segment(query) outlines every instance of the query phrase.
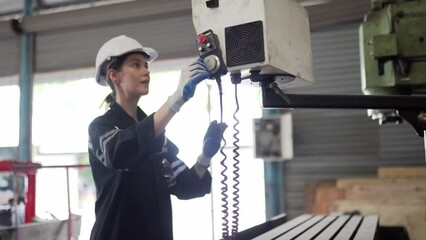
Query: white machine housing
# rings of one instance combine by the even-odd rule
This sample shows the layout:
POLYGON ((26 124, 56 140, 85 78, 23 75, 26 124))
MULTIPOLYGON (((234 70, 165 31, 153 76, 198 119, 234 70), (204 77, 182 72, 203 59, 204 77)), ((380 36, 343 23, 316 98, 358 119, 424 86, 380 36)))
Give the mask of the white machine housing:
POLYGON ((192 0, 192 14, 193 22, 197 35, 210 29, 217 34, 225 63, 230 73, 235 73, 254 70, 260 70, 260 75, 290 75, 295 77, 277 77, 276 82, 281 89, 309 85, 314 82, 311 44, 308 11, 295 0, 221 0, 217 8, 208 8, 205 0, 192 0), (237 31, 232 32, 233 28, 237 31))

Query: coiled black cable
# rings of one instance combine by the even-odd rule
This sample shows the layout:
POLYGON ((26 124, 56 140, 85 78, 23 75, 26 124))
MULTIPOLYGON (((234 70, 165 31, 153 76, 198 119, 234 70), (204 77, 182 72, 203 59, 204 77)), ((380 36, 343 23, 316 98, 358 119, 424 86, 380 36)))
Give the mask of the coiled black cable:
POLYGON ((238 124, 239 126, 239 121, 236 116, 240 108, 239 107, 238 97, 237 92, 237 84, 233 84, 235 85, 235 95, 236 109, 233 115, 234 121, 235 119, 235 125, 234 123, 233 128, 235 132, 233 136, 235 140, 233 143, 234 148, 233 150, 234 156, 233 158, 234 162, 233 166, 234 168, 233 175, 234 173, 233 182, 234 180, 233 189, 233 202, 232 230, 232 234, 233 236, 238 233, 239 221, 239 187, 238 187, 240 183, 239 180, 239 169, 240 171, 239 164, 240 162, 238 158, 240 155, 238 151, 240 148, 238 144, 240 140, 238 137, 239 131, 237 128, 238 124))
POLYGON ((222 199, 221 197, 222 203, 222 214, 223 212, 222 219, 222 236, 224 240, 230 239, 229 238, 229 226, 228 228, 229 220, 228 221, 229 212, 228 214, 229 209, 228 204, 229 206, 228 197, 228 193, 227 195, 228 189, 227 180, 228 178, 226 174, 228 168, 225 164, 225 162, 227 158, 226 154, 224 153, 224 149, 226 145, 226 142, 224 138, 223 139, 224 143, 223 144, 220 151, 223 157, 223 159, 220 163, 223 168, 223 170, 221 173, 222 178, 221 182, 222 186, 221 191, 222 199))
MULTIPOLYGON (((220 164, 223 168, 223 169, 220 174, 221 174, 222 178, 221 183, 222 184, 221 191, 222 199, 221 197, 222 203, 222 214, 223 212, 222 219, 222 239, 224 240, 228 240, 229 238, 229 230, 228 223, 229 225, 228 215, 229 217, 228 211, 229 209, 228 204, 229 206, 227 191, 228 191, 227 178, 228 180, 226 173, 228 169, 228 168, 225 164, 227 157, 224 151, 224 149, 226 145, 226 141, 224 137, 222 137, 223 143, 222 148, 221 146, 220 153, 222 154, 223 158, 220 163, 220 164)), ((220 103, 220 121, 222 124, 223 120, 223 101, 222 97, 223 95, 221 78, 220 77, 216 77, 216 81, 218 86, 219 91, 220 103)))

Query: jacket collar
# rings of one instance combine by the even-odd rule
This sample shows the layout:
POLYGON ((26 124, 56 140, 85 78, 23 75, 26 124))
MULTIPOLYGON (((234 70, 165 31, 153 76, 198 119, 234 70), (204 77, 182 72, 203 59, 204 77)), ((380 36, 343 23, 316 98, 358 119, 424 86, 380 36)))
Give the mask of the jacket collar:
MULTIPOLYGON (((121 125, 116 127, 122 128, 126 128, 136 123, 136 121, 128 114, 125 111, 116 101, 113 101, 110 105, 110 110, 113 114, 117 116, 119 120, 119 125, 121 125)), ((138 121, 141 121, 147 117, 147 116, 138 105, 137 109, 137 113, 138 121)))

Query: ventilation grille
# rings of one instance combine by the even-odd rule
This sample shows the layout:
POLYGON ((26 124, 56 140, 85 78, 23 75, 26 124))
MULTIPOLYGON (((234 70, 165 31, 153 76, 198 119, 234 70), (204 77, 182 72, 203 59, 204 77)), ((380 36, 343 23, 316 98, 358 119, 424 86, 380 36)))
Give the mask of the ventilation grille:
POLYGON ((257 21, 249 23, 243 24, 225 28, 225 36, 226 52, 227 66, 230 67, 260 62, 263 62, 265 59, 264 53, 264 49, 263 26, 262 21, 257 21))

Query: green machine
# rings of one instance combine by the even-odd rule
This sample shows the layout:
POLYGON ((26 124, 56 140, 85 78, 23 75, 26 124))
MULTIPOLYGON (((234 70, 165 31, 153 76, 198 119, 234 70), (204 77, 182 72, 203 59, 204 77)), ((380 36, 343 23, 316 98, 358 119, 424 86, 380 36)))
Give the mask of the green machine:
MULTIPOLYGON (((362 85, 362 90, 364 95, 411 95, 426 94, 426 0, 372 0, 371 3, 372 10, 365 16, 364 20, 359 29, 362 85)), ((402 119, 394 109, 368 109, 368 116, 382 124, 389 122, 401 123, 402 119)))

